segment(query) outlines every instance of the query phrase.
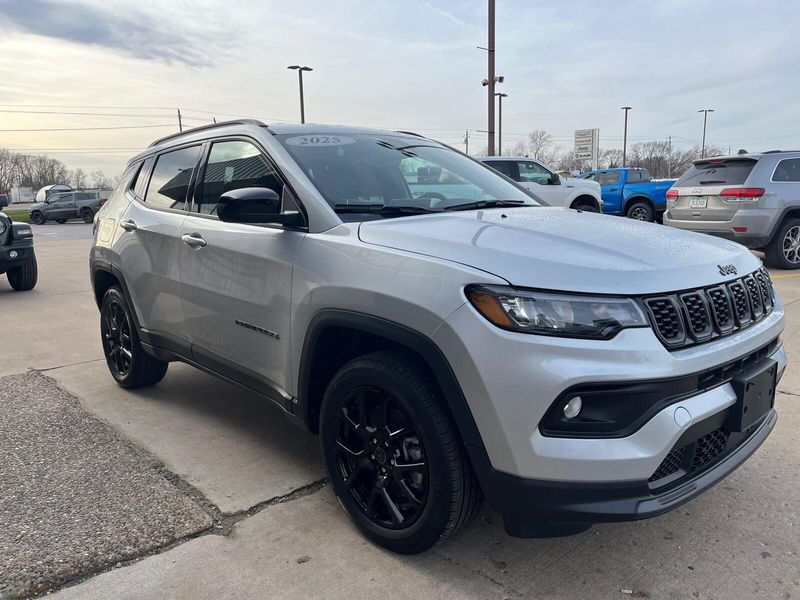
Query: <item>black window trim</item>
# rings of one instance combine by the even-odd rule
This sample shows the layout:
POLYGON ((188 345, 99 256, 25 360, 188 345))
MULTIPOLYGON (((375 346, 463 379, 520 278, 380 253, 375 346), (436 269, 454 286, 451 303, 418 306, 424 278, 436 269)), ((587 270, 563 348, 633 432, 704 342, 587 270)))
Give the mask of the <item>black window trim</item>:
POLYGON ((293 200, 298 207, 303 217, 304 225, 291 227, 277 223, 253 224, 241 224, 253 227, 308 231, 309 218, 306 210, 299 196, 289 183, 265 147, 255 138, 241 134, 225 134, 204 139, 205 146, 201 154, 199 165, 191 184, 189 197, 191 201, 187 200, 187 215, 196 218, 208 219, 219 221, 216 215, 202 213, 196 210, 195 195, 204 176, 211 148, 216 143, 231 141, 244 141, 252 144, 261 152, 284 186, 291 194, 293 200))
POLYGON ((795 160, 800 162, 800 156, 795 157, 788 157, 782 158, 777 161, 770 177, 770 183, 789 184, 796 184, 800 183, 800 180, 793 180, 785 181, 775 180, 774 178, 778 168, 782 162, 791 160, 795 160))
POLYGON ((201 162, 204 155, 207 142, 203 140, 194 140, 194 141, 166 148, 156 153, 141 158, 142 164, 139 175, 148 158, 154 158, 148 169, 147 176, 147 185, 144 192, 145 198, 140 198, 132 191, 131 186, 133 179, 128 183, 128 189, 125 191, 130 193, 133 199, 141 205, 151 210, 161 211, 176 214, 186 214, 193 198, 193 193, 194 185, 201 162), (200 147, 200 152, 189 183, 187 191, 187 196, 184 208, 180 209, 160 207, 147 203, 145 199, 150 186, 152 173, 155 166, 161 156, 176 151, 192 147, 200 147))

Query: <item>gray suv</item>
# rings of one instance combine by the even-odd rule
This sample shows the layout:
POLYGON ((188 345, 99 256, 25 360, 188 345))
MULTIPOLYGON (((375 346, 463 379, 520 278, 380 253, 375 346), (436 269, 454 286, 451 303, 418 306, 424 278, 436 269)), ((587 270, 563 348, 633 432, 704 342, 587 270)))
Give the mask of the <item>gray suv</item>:
POLYGON ((716 157, 698 160, 674 185, 667 193, 667 209, 663 219, 665 225, 714 235, 739 242, 752 249, 763 249, 768 262, 779 269, 800 269, 800 151, 770 151, 763 153, 716 157))
POLYGON ((266 125, 251 120, 202 127, 161 139, 131 160, 120 184, 96 218, 90 267, 109 372, 125 389, 155 384, 165 376, 170 361, 182 361, 259 393, 289 419, 318 434, 333 490, 356 526, 369 538, 396 552, 420 552, 461 530, 475 515, 482 497, 501 514, 510 535, 529 537, 582 531, 595 522, 647 518, 674 509, 720 481, 753 453, 775 426, 774 389, 787 364, 783 344, 784 310, 760 261, 737 243, 594 213, 539 206, 530 193, 478 161, 435 141, 407 133, 316 125, 266 125))

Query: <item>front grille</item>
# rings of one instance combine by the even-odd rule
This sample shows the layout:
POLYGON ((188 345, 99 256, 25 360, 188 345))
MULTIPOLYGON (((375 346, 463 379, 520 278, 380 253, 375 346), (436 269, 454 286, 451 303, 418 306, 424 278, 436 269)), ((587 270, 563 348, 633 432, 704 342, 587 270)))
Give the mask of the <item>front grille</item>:
POLYGON ((705 435, 697 440, 694 454, 691 465, 691 470, 695 471, 704 467, 720 455, 726 450, 730 433, 720 428, 705 435))
POLYGON ((670 350, 724 336, 757 322, 769 314, 774 306, 774 292, 768 272, 763 267, 753 273, 726 284, 644 299, 651 322, 662 343, 670 350))
POLYGON ((684 464, 686 452, 686 447, 679 448, 675 448, 669 452, 658 468, 648 481, 651 482, 657 481, 666 477, 680 470, 684 464))

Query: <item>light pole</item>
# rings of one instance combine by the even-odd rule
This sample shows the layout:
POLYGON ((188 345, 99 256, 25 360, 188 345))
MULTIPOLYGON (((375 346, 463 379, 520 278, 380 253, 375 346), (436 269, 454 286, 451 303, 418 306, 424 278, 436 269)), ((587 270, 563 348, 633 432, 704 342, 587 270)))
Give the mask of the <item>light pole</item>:
POLYGON ((628 106, 624 106, 620 108, 624 111, 624 130, 623 147, 623 151, 622 168, 626 167, 627 136, 628 112, 632 107, 628 106))
POLYGON ((705 158, 705 148, 706 136, 707 120, 707 116, 709 112, 714 112, 714 109, 701 109, 697 111, 704 113, 703 131, 701 153, 701 158, 705 158))
POLYGON ((496 92, 494 95, 498 98, 498 140, 497 155, 502 157, 502 100, 509 95, 505 93, 500 93, 496 92))
POLYGON ((493 157, 495 148, 494 141, 494 105, 495 83, 495 0, 488 0, 488 66, 487 64, 488 75, 487 79, 488 89, 488 155, 493 157))
POLYGON ((303 79, 303 71, 312 71, 313 69, 307 66, 293 65, 286 68, 298 71, 299 79, 300 107, 301 123, 305 123, 304 104, 303 79))

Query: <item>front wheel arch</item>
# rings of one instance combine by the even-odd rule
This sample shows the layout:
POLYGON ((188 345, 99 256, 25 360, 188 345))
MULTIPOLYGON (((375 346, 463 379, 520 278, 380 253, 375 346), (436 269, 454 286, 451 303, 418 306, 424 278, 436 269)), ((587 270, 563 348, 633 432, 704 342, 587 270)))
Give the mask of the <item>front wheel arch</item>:
POLYGON ((600 212, 600 205, 598 200, 593 196, 584 194, 579 196, 574 199, 570 205, 570 209, 578 209, 585 206, 590 208, 593 212, 600 212))

